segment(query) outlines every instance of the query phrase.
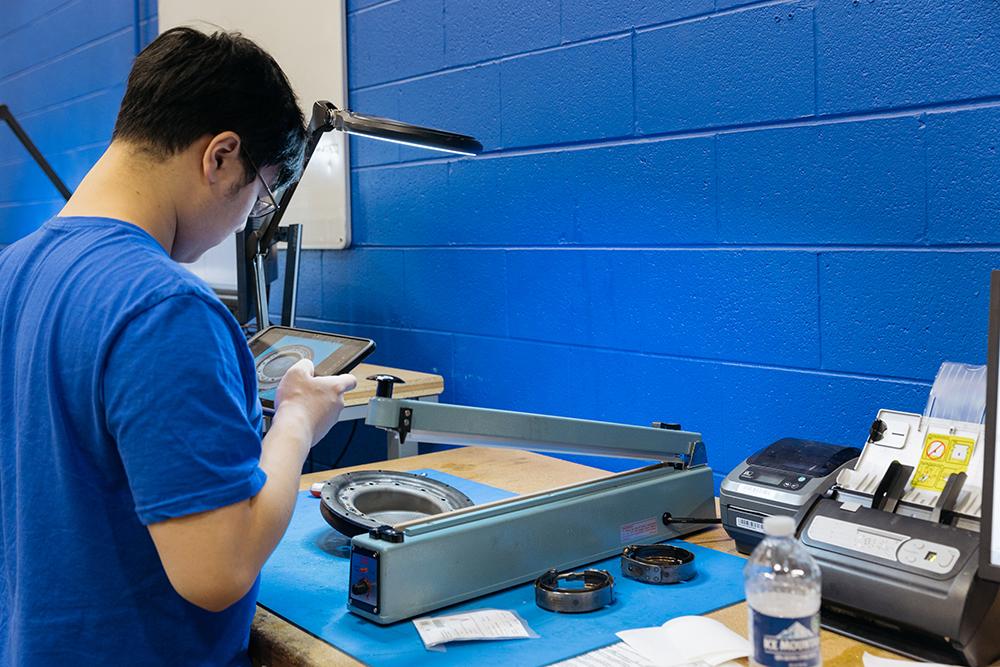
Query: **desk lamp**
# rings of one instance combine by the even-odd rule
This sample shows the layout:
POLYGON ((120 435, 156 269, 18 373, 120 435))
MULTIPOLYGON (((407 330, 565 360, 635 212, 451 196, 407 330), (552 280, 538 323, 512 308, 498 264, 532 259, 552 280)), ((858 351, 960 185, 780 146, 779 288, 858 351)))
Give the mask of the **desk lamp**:
MULTIPOLYGON (((328 101, 318 101, 314 105, 307 131, 307 141, 304 152, 303 173, 323 135, 327 132, 335 130, 355 135, 433 150, 470 156, 479 154, 483 147, 477 140, 469 136, 408 124, 393 120, 360 114, 338 108, 328 101)), ((279 224, 299 183, 299 178, 287 187, 280 198, 279 207, 261 226, 246 233, 243 248, 245 261, 249 263, 255 290, 257 329, 262 330, 269 325, 267 286, 265 262, 275 241, 285 241, 288 245, 285 263, 285 278, 282 323, 288 326, 294 326, 301 239, 301 225, 295 224, 279 228, 279 224)))

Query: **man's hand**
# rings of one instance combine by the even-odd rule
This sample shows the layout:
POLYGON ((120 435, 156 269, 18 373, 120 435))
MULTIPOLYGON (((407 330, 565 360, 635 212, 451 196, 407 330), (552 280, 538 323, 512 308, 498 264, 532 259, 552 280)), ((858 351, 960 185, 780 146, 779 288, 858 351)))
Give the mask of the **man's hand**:
POLYGON ((332 427, 336 422, 344 405, 343 395, 355 388, 357 380, 351 375, 344 375, 325 377, 314 376, 313 362, 304 358, 288 369, 277 388, 273 421, 286 421, 288 417, 295 417, 299 426, 309 429, 309 447, 314 446, 332 427))
POLYGON ((314 377, 312 361, 301 360, 288 370, 277 388, 276 410, 269 432, 263 441, 260 465, 267 475, 267 481, 259 493, 250 499, 211 511, 167 520, 148 527, 168 578, 177 592, 191 603, 210 611, 220 611, 242 598, 252 586, 262 567, 286 529, 294 507, 302 465, 308 452, 335 424, 344 405, 343 394, 356 387, 354 376, 314 377))

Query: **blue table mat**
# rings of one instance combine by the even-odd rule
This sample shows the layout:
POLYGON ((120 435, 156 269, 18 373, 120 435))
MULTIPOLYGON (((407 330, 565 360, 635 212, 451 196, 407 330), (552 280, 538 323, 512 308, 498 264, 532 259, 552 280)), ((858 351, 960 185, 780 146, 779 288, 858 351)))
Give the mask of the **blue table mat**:
MULTIPOLYGON (((489 608, 515 610, 541 638, 537 639, 449 643, 444 653, 426 651, 411 621, 381 626, 346 611, 350 540, 329 527, 320 514, 318 499, 303 491, 299 497, 288 530, 263 569, 258 601, 263 607, 370 666, 387 667, 418 664, 437 666, 488 664, 547 665, 620 641, 614 634, 625 629, 654 626, 678 616, 703 614, 744 600, 741 558, 681 541, 674 541, 695 553, 698 575, 689 582, 666 586, 643 584, 621 576, 618 557, 602 561, 594 566, 610 571, 615 578, 615 603, 605 609, 582 615, 565 615, 545 611, 535 606, 533 585, 529 583, 433 612, 432 616, 489 608)), ((457 488, 479 504, 513 496, 509 492, 433 470, 415 470, 457 488)))

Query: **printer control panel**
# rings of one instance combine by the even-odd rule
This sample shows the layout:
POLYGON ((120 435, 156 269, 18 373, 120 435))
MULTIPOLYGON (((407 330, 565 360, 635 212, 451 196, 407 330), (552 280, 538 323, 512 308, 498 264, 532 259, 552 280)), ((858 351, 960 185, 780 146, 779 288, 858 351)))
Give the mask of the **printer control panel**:
POLYGON ((787 490, 797 491, 810 481, 811 477, 798 473, 790 474, 784 471, 756 466, 747 466, 739 475, 740 480, 757 484, 771 486, 787 490))
POLYGON ((960 560, 961 552, 954 547, 897 533, 824 516, 816 516, 808 528, 807 535, 812 541, 891 561, 939 575, 949 575, 960 560))

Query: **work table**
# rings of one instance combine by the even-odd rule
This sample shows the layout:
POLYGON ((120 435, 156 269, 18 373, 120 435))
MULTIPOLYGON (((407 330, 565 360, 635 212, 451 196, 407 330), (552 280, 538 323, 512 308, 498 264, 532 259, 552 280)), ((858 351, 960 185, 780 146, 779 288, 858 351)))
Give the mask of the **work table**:
MULTIPOLYGON (((350 470, 377 469, 404 471, 429 468, 520 494, 530 493, 557 486, 591 480, 607 476, 606 471, 524 451, 467 447, 442 452, 311 474, 302 477, 301 489, 306 490, 313 484, 350 470)), ((362 663, 258 606, 251 632, 250 653, 255 665, 265 665, 269 667, 340 666, 356 666, 362 663)), ((864 651, 890 658, 892 654, 823 629, 821 641, 824 664, 828 667, 853 667, 860 665, 864 651)), ((693 543, 737 555, 734 543, 720 526, 684 538, 693 543)), ((744 602, 707 614, 741 634, 746 635, 747 608, 744 602)))

